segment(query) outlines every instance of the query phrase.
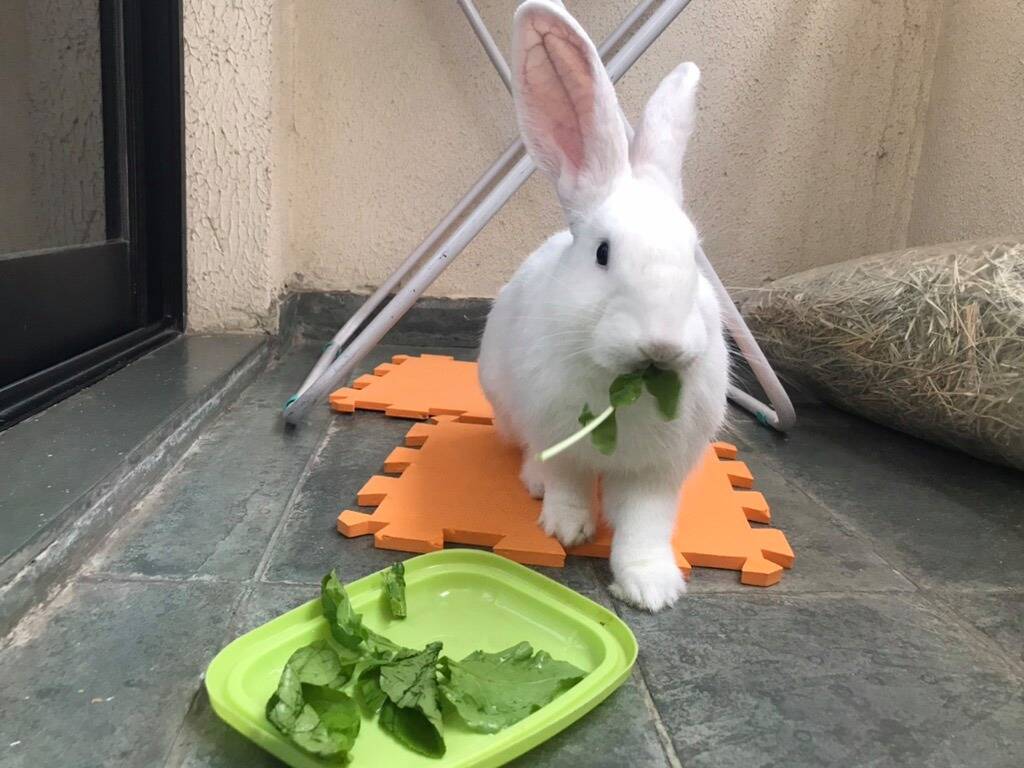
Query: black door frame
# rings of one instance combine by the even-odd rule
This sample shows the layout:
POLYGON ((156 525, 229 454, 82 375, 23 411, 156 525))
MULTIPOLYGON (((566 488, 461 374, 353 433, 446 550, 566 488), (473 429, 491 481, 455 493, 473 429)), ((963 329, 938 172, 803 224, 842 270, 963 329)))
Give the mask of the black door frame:
MULTIPOLYGON (((57 277, 81 282, 83 292, 91 289, 90 280, 98 285, 108 272, 130 287, 130 297, 113 296, 110 303, 129 302, 123 308, 128 327, 113 338, 101 339, 93 347, 0 388, 0 430, 63 398, 183 332, 185 320, 185 243, 182 0, 100 0, 100 23, 107 242, 21 253, 0 254, 0 314, 9 334, 17 333, 15 317, 2 311, 17 305, 19 286, 53 286, 57 277), (75 275, 76 264, 98 265, 85 273, 75 275)), ((45 310, 48 321, 60 324, 63 314, 73 319, 73 291, 66 291, 45 310)))

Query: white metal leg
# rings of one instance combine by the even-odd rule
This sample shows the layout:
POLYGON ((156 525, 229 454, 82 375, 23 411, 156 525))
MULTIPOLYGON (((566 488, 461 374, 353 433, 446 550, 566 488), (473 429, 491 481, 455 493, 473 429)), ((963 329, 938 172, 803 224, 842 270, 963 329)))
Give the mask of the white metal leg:
POLYGON ((701 247, 698 244, 697 253, 698 264, 711 283, 718 296, 726 327, 774 407, 770 407, 746 392, 731 385, 728 390, 729 399, 755 416, 760 423, 783 432, 787 431, 795 425, 796 417, 792 402, 740 313, 701 247))
MULTIPOLYGON (((285 406, 285 418, 292 423, 298 422, 306 412, 346 378, 358 363, 404 315, 426 289, 504 205, 535 169, 532 160, 524 154, 509 171, 507 166, 523 149, 521 141, 515 141, 413 252, 342 327, 329 344, 297 393, 285 406), (383 300, 433 248, 432 254, 380 313, 359 330, 383 300), (462 221, 439 247, 436 242, 463 216, 462 221), (346 342, 357 332, 349 346, 341 351, 346 342), (490 186, 486 196, 479 197, 490 186)), ((721 282, 700 249, 698 253, 700 265, 709 276, 722 301, 727 326, 775 407, 775 411, 741 390, 730 386, 729 398, 757 416, 759 421, 780 430, 788 429, 796 419, 789 399, 721 282)), ((688 4, 691 0, 665 0, 621 47, 606 65, 611 81, 616 82, 688 4)), ((471 0, 457 0, 507 88, 511 88, 509 68, 471 0)), ((642 0, 598 49, 602 56, 612 49, 650 8, 656 0, 642 0)), ((623 114, 623 121, 630 134, 632 130, 623 114)))
POLYGON ((388 276, 375 291, 344 324, 324 349, 320 357, 296 394, 288 402, 288 407, 304 394, 311 385, 321 377, 347 342, 413 268, 420 262, 427 253, 433 251, 442 237, 456 221, 464 217, 468 209, 507 169, 509 165, 524 149, 520 140, 512 143, 457 204, 447 213, 428 236, 416 248, 397 269, 388 276))

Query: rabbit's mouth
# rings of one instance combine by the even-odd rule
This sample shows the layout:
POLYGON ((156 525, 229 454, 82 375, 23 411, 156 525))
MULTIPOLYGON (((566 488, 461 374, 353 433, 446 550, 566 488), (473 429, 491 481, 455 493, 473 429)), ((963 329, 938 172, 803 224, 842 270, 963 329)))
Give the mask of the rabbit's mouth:
POLYGON ((653 355, 642 350, 632 354, 620 354, 612 361, 594 360, 602 370, 615 375, 631 373, 645 370, 651 366, 681 374, 692 364, 695 358, 682 350, 670 355, 662 354, 653 355))
POLYGON ((687 365, 692 359, 683 348, 676 344, 660 344, 654 343, 644 347, 641 352, 645 357, 643 363, 654 365, 663 369, 679 371, 687 365))

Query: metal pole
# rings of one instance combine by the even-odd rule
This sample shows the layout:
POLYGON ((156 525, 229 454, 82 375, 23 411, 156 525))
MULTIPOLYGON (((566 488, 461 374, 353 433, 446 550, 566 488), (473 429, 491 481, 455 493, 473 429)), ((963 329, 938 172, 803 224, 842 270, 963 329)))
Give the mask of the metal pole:
MULTIPOLYGON (((348 341, 378 308, 390 293, 423 258, 427 253, 435 251, 439 240, 453 224, 464 216, 470 205, 476 202, 483 191, 492 185, 517 155, 525 151, 521 139, 517 138, 445 216, 432 231, 402 263, 374 292, 345 323, 325 347, 316 363, 297 391, 285 404, 286 416, 291 407, 328 368, 348 341)), ((458 0, 493 62, 502 62, 498 72, 510 90, 509 69, 471 0, 458 0)), ((625 35, 646 12, 656 0, 642 0, 598 48, 602 56, 620 43, 625 35)), ((306 405, 301 412, 308 410, 306 405)))
POLYGON ((390 293, 421 260, 425 254, 433 250, 440 239, 456 221, 462 218, 469 207, 479 198, 483 191, 490 187, 524 149, 521 140, 511 144, 464 196, 442 219, 431 232, 404 261, 399 267, 389 275, 344 324, 324 349, 320 357, 297 392, 288 402, 286 407, 297 399, 324 373, 348 340, 373 313, 390 293))
MULTIPOLYGON (((316 381, 312 382, 305 391, 289 400, 284 409, 284 416, 289 423, 297 423, 313 404, 324 397, 344 379, 372 347, 376 345, 409 309, 423 292, 493 217, 530 175, 535 167, 529 156, 524 156, 515 165, 509 174, 500 180, 378 315, 372 320, 316 381)), ((665 0, 624 44, 607 65, 608 75, 614 84, 688 4, 691 0, 665 0)))
POLYGON ((487 55, 507 88, 511 89, 511 78, 510 69, 489 31, 485 25, 477 9, 471 0, 457 0, 458 3, 474 31, 482 44, 487 55))
POLYGON ((787 431, 795 424, 796 416, 791 400, 757 342, 721 280, 710 263, 702 248, 698 245, 696 253, 698 265, 709 280, 719 298, 719 303, 723 311, 725 324, 758 381, 765 391, 775 410, 735 386, 729 386, 728 397, 738 405, 753 414, 761 422, 780 431, 787 431))

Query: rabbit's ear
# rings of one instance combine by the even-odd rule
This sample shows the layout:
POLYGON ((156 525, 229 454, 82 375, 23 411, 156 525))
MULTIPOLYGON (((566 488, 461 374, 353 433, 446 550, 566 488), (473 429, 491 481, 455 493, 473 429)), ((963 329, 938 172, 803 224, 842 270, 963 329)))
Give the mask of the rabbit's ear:
POLYGON ((687 62, 680 65, 664 78, 648 102, 630 148, 630 160, 634 174, 651 179, 662 185, 677 201, 682 202, 682 163, 688 141, 694 126, 696 114, 696 93, 701 73, 695 63, 687 62))
POLYGON ((514 100, 521 133, 528 151, 539 166, 553 178, 560 199, 572 223, 602 201, 616 178, 628 170, 628 144, 613 86, 593 44, 576 21, 560 6, 546 0, 530 0, 519 7, 514 22, 512 63, 514 100))

